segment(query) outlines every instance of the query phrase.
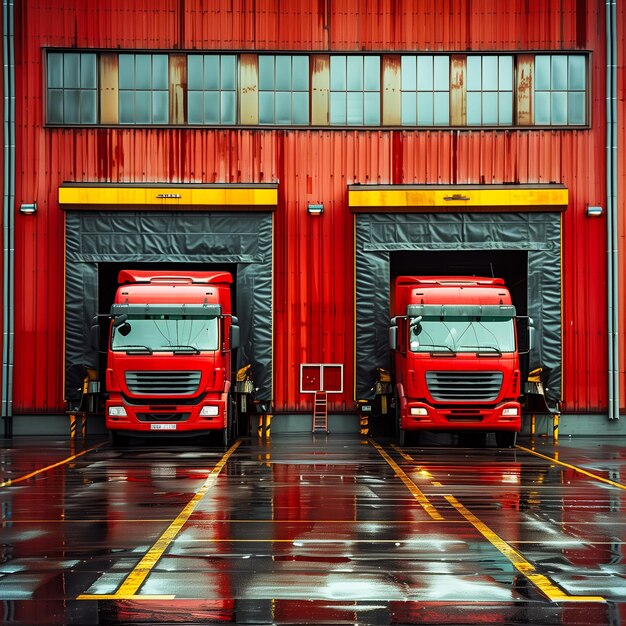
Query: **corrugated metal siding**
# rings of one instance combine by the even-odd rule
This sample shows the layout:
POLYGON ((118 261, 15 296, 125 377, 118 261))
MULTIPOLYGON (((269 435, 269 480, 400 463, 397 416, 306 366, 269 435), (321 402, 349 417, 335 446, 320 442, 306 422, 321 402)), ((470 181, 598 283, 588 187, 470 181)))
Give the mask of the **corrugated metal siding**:
POLYGON ((35 217, 16 217, 16 298, 15 411, 61 411, 63 328, 63 216, 56 201, 57 187, 64 181, 137 182, 279 182, 279 206, 275 218, 275 410, 310 410, 310 398, 297 393, 300 362, 344 363, 346 392, 332 401, 331 410, 352 409, 353 353, 353 218, 346 207, 348 183, 564 183, 571 189, 571 205, 564 217, 564 379, 567 410, 606 410, 605 219, 590 220, 583 214, 586 204, 604 204, 604 9, 600 4, 571 0, 519 0, 503 3, 498 0, 431 0, 417 3, 412 0, 325 0, 287 3, 276 0, 140 0, 110 0, 92 4, 77 0, 25 0, 16 5, 16 57, 18 64, 17 203, 37 201, 40 210, 35 217), (42 46, 167 49, 466 50, 583 48, 593 50, 593 130, 572 131, 407 131, 281 130, 42 129, 42 46), (307 202, 324 202, 324 216, 311 218, 306 211, 307 202))

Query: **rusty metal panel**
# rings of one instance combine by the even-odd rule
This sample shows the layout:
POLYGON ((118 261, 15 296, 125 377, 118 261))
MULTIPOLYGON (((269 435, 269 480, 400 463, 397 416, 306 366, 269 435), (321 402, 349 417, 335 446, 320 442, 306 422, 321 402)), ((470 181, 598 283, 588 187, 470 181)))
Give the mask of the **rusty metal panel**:
POLYGON ((517 59, 516 94, 517 124, 522 125, 528 125, 532 124, 534 120, 533 103, 534 75, 534 55, 519 55, 517 59))
POLYGON ((108 53, 101 53, 99 61, 100 99, 100 119, 102 124, 117 124, 119 119, 118 102, 118 84, 119 62, 118 54, 108 53))
POLYGON ((382 105, 383 117, 382 121, 383 125, 401 125, 401 61, 399 55, 383 55, 381 64, 382 70, 382 105))
POLYGON ((184 124, 186 120, 186 102, 187 80, 187 55, 183 54, 169 54, 169 119, 171 124, 184 124))
POLYGON ((466 57, 459 55, 451 55, 450 60, 450 123, 454 126, 462 126, 466 124, 466 57))
POLYGON ((312 55, 310 65, 311 78, 310 82, 311 86, 311 124, 315 126, 321 126, 328 125, 330 117, 329 112, 330 76, 330 59, 329 55, 312 55))
POLYGON ((240 107, 240 123, 243 124, 255 125, 259 123, 258 99, 259 95, 258 86, 258 55, 254 54, 240 54, 240 83, 239 87, 240 107))

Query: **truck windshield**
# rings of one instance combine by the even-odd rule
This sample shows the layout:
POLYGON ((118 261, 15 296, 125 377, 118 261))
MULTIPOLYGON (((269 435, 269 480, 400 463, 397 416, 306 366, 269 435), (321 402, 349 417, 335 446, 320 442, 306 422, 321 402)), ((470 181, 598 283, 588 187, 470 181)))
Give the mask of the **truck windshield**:
POLYGON ((424 317, 419 321, 414 318, 409 318, 409 344, 411 352, 431 352, 435 351, 454 352, 482 352, 495 354, 515 351, 515 339, 513 319, 505 317, 490 317, 470 318, 461 316, 457 317, 446 316, 446 319, 424 317))
POLYGON ((204 318, 198 317, 153 315, 155 316, 131 316, 121 325, 113 328, 111 347, 114 351, 136 350, 139 346, 154 352, 163 351, 182 353, 196 353, 200 351, 213 351, 218 349, 218 321, 216 317, 204 318))

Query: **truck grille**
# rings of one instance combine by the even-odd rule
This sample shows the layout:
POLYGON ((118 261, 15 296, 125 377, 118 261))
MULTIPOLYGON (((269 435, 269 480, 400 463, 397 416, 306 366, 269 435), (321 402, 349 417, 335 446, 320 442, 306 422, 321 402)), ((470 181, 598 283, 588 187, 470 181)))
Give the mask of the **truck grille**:
POLYGON ((474 401, 491 402, 497 400, 502 384, 503 376, 502 372, 495 371, 447 372, 440 372, 432 371, 426 373, 426 381, 431 396, 438 401, 474 401))
POLYGON ((126 383, 130 392, 139 395, 191 395, 197 392, 200 383, 201 375, 201 371, 128 371, 126 374, 126 383))

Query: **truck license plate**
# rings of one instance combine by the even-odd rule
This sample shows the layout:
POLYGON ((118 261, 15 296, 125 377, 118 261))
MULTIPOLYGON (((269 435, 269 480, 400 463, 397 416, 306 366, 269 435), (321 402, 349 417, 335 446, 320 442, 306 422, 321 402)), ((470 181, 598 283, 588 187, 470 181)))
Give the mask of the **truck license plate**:
POLYGON ((151 430, 176 430, 177 425, 174 423, 152 423, 150 426, 151 430))

